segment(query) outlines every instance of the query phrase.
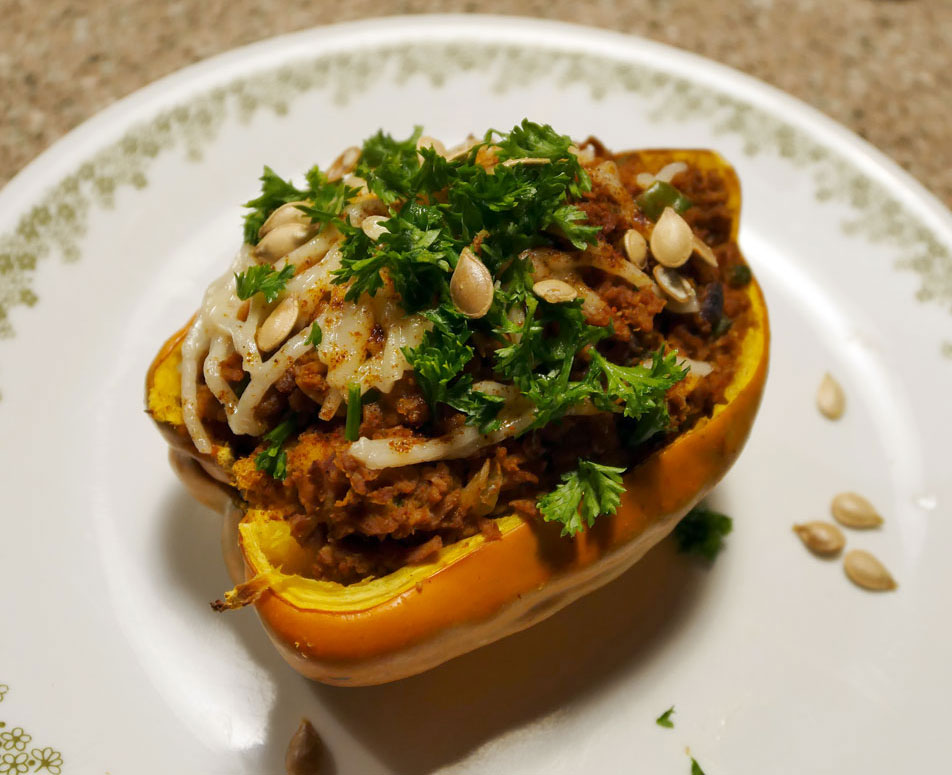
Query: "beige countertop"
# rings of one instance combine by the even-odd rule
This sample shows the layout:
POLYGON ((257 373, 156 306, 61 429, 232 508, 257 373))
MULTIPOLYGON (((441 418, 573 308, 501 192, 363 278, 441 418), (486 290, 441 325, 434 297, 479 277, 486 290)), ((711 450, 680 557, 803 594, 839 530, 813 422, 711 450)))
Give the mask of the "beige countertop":
POLYGON ((112 0, 108 2, 57 0, 0 0, 0 186, 57 138, 115 100, 182 66, 258 39, 312 26, 373 16, 428 12, 509 13, 575 22, 636 34, 688 49, 754 75, 810 103, 878 146, 952 206, 952 0, 617 0, 353 0, 346 4, 315 0, 305 3, 270 4, 254 0, 112 0))

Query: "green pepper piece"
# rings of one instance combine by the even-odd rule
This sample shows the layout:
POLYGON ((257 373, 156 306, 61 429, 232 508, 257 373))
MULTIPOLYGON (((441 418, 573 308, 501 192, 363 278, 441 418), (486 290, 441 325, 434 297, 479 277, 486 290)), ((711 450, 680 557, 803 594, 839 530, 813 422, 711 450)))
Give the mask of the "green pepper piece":
POLYGON ((692 207, 692 202, 676 188, 670 184, 662 181, 656 181, 636 198, 636 202, 641 211, 652 221, 657 221, 666 207, 672 207, 678 214, 682 214, 692 207))

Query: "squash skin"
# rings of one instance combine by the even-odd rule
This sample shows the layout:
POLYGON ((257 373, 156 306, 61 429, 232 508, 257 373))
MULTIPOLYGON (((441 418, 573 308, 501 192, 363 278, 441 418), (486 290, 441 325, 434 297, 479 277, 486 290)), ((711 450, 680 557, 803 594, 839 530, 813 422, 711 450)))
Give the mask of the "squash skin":
MULTIPOLYGON (((621 505, 614 516, 600 518, 593 528, 571 539, 561 537, 558 525, 522 522, 499 539, 479 542, 472 551, 437 569, 414 586, 370 606, 351 610, 327 610, 296 605, 278 584, 266 590, 255 603, 263 625, 283 658, 301 674, 324 683, 355 686, 379 684, 423 672, 448 660, 537 623, 621 574, 671 531, 680 519, 712 489, 737 459, 753 425, 768 372, 769 328, 763 295, 754 280, 747 288, 750 301, 748 326, 744 349, 725 402, 714 413, 626 474, 621 505)), ((243 514, 240 500, 215 455, 199 455, 184 430, 166 421, 157 423, 170 444, 173 467, 195 498, 223 513, 223 547, 229 569, 236 584, 266 572, 252 526, 239 529, 243 514)), ((678 159, 706 169, 716 168, 727 176, 733 220, 731 237, 736 240, 740 199, 736 174, 716 153, 693 151, 645 151, 615 156, 618 166, 648 162, 653 168, 678 159)), ((151 411, 156 404, 155 375, 164 360, 174 357, 188 327, 165 343, 147 376, 147 403, 151 411)))

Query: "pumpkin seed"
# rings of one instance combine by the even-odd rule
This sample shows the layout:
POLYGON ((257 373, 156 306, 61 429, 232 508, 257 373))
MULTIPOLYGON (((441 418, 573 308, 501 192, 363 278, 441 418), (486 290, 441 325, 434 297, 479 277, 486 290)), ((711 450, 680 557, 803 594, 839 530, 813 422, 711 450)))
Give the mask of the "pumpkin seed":
POLYGON ((471 318, 481 318, 487 313, 493 301, 494 291, 492 276, 487 268, 475 255, 469 247, 462 250, 450 282, 450 294, 454 303, 464 316, 471 318))
POLYGON ((702 240, 696 235, 693 236, 693 249, 703 261, 716 268, 718 267, 718 260, 712 249, 702 240))
POLYGON ((835 556, 845 547, 845 538, 841 530, 833 524, 820 521, 813 521, 807 523, 794 525, 793 529, 806 547, 815 554, 822 556, 835 556))
POLYGON ((309 203, 305 201, 296 201, 284 204, 274 210, 262 225, 258 232, 258 239, 260 240, 269 232, 279 226, 289 223, 307 224, 311 223, 310 217, 300 210, 298 206, 307 206, 309 203))
POLYGON ((306 719, 302 719, 288 746, 285 758, 285 764, 287 775, 319 775, 322 769, 322 761, 324 757, 324 746, 312 724, 306 719))
POLYGON ((679 267, 688 261, 694 249, 694 235, 692 229, 682 217, 671 207, 665 207, 650 236, 650 245, 652 253, 657 261, 663 266, 673 268, 679 267))
POLYGON ((384 221, 389 220, 389 216, 379 215, 371 215, 364 218, 361 224, 361 228, 367 236, 373 241, 377 241, 383 233, 389 232, 387 228, 381 225, 384 221))
POLYGON ((653 274, 659 286, 670 298, 679 303, 685 304, 696 298, 696 291, 685 278, 677 272, 662 265, 656 265, 653 270, 653 274))
POLYGON ((878 527, 883 524, 883 519, 869 500, 854 492, 845 492, 836 495, 833 499, 831 505, 832 514, 839 523, 850 528, 861 529, 866 529, 878 527))
POLYGON ((306 242, 314 234, 314 227, 309 223, 287 222, 272 229, 259 241, 254 250, 255 255, 260 261, 271 263, 289 253, 306 242))
POLYGON ((289 296, 279 303, 260 327, 257 333, 257 340, 259 348, 263 351, 270 351, 274 349, 284 341, 293 329, 298 317, 299 309, 297 300, 289 296))
POLYGON ((577 297, 577 290, 564 281, 556 279, 546 279, 535 283, 532 288, 534 293, 545 301, 555 304, 571 301, 577 297))
POLYGON ((361 154, 361 149, 355 146, 351 146, 343 151, 328 168, 327 177, 328 181, 335 181, 341 179, 345 175, 353 171, 356 166, 361 154))
POLYGON ((445 145, 439 139, 424 135, 419 138, 416 144, 418 150, 425 147, 431 148, 437 152, 441 157, 446 157, 447 153, 445 145))
POLYGON ((864 550, 852 550, 844 556, 844 570, 849 579, 862 588, 873 591, 887 591, 896 589, 898 585, 892 576, 882 563, 870 553, 864 550))
POLYGON ((635 229, 630 229, 626 231, 623 240, 623 246, 628 259, 636 266, 641 269, 645 268, 647 251, 647 243, 643 235, 635 229))
POLYGON ((817 407, 823 415, 832 420, 837 420, 844 415, 846 399, 845 394, 841 386, 830 374, 826 372, 819 387, 816 398, 817 407))

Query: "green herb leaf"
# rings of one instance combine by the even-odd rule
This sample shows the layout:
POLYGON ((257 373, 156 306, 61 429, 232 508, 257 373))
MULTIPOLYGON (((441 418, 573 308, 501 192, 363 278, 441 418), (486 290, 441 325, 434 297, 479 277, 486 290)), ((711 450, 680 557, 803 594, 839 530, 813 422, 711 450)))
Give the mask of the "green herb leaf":
POLYGON ((565 238, 569 240, 576 249, 583 250, 589 245, 597 242, 597 235, 601 227, 579 223, 586 220, 587 216, 581 209, 574 205, 565 205, 554 211, 552 215, 551 223, 565 238))
POLYGON ((300 189, 278 175, 271 168, 266 166, 261 177, 262 192, 260 196, 245 203, 244 207, 252 209, 244 218, 244 241, 249 244, 258 243, 258 232, 271 213, 279 207, 290 202, 309 202, 298 206, 300 210, 310 217, 313 222, 326 223, 339 215, 348 199, 357 194, 359 189, 347 186, 342 180, 330 182, 316 165, 306 173, 307 189, 300 189))
POLYGON ((674 530, 674 535, 681 552, 698 555, 712 562, 723 547, 723 538, 732 531, 732 521, 730 517, 712 510, 702 505, 694 507, 679 523, 674 530))
POLYGON ((412 135, 405 140, 399 141, 381 131, 367 140, 363 145, 361 155, 355 172, 360 177, 367 181, 368 187, 387 205, 391 205, 400 200, 409 198, 415 191, 415 180, 421 168, 420 157, 417 152, 416 143, 422 133, 422 127, 416 126, 412 135))
POLYGON ((592 367, 600 372, 606 378, 603 393, 593 395, 593 400, 597 407, 604 410, 617 411, 621 408, 625 417, 640 419, 647 416, 656 418, 657 424, 666 427, 668 420, 666 393, 671 387, 686 376, 688 370, 678 365, 676 355, 673 351, 666 356, 660 348, 653 356, 651 366, 641 365, 625 367, 610 362, 596 351, 592 353, 592 367))
POLYGON ((305 340, 305 344, 310 344, 316 348, 321 344, 323 335, 320 325, 316 322, 313 322, 307 338, 305 340))
POLYGON ((474 350, 466 343, 469 333, 465 317, 445 306, 423 314, 434 323, 433 328, 426 332, 420 345, 416 348, 403 348, 404 355, 414 370, 418 384, 433 412, 439 403, 444 403, 465 414, 467 424, 477 426, 482 433, 487 433, 499 427, 496 417, 504 402, 503 398, 474 390, 472 376, 461 372, 474 356, 474 350))
POLYGON ((409 201, 389 219, 380 224, 388 230, 374 243, 361 230, 345 226, 348 237, 341 251, 341 267, 335 271, 335 283, 352 282, 345 297, 355 302, 363 292, 372 295, 383 285, 383 269, 387 272, 401 298, 402 305, 406 311, 411 313, 430 306, 448 296, 449 278, 458 259, 459 245, 445 230, 445 222, 440 208, 409 201))
POLYGON ((674 706, 672 706, 661 714, 656 720, 656 724, 662 727, 669 728, 673 728, 675 724, 671 721, 671 717, 675 710, 674 706))
POLYGON ((636 198, 636 203, 641 211, 652 221, 657 221, 661 216, 665 208, 672 207, 678 214, 682 214, 693 206, 691 201, 687 198, 676 188, 670 184, 662 181, 656 181, 636 198))
POLYGON ((345 433, 345 439, 352 442, 356 441, 359 437, 359 429, 362 418, 362 403, 361 388, 358 383, 353 383, 348 386, 347 412, 346 414, 345 433))
POLYGON ((290 202, 304 200, 307 195, 307 191, 296 188, 291 182, 283 179, 269 167, 265 165, 263 173, 260 179, 262 192, 260 196, 245 203, 244 207, 251 208, 251 212, 247 213, 244 218, 244 241, 249 244, 257 243, 259 230, 272 212, 282 205, 290 202))
POLYGON ((706 775, 702 769, 696 760, 692 756, 691 761, 691 775, 706 775))
POLYGON ((273 302, 283 290, 288 282, 294 275, 295 269, 293 265, 286 265, 282 270, 278 271, 267 265, 255 265, 250 267, 244 272, 235 275, 237 294, 240 299, 249 299, 257 293, 262 293, 268 303, 273 302))
POLYGON ((562 536, 574 536, 586 526, 591 527, 598 516, 614 514, 620 503, 620 497, 624 489, 622 478, 625 469, 579 459, 578 470, 563 475, 561 484, 538 500, 538 507, 545 521, 562 523, 562 536))
POLYGON ((569 148, 572 144, 571 138, 557 133, 549 124, 541 125, 525 119, 507 134, 503 134, 496 144, 500 148, 499 156, 500 160, 515 158, 545 158, 556 160, 570 157, 569 148))
POLYGON ((283 481, 287 475, 287 460, 286 453, 282 448, 285 442, 295 429, 296 423, 296 415, 291 414, 273 429, 261 438, 269 443, 267 447, 256 456, 255 465, 257 470, 265 472, 275 479, 283 481))
POLYGON ((348 200, 359 193, 359 189, 345 184, 342 180, 328 181, 325 175, 315 166, 306 175, 309 187, 307 194, 308 205, 299 207, 314 223, 327 223, 337 218, 340 214, 348 200))

